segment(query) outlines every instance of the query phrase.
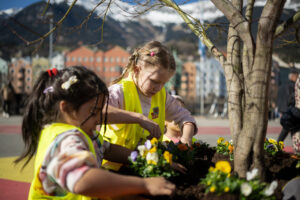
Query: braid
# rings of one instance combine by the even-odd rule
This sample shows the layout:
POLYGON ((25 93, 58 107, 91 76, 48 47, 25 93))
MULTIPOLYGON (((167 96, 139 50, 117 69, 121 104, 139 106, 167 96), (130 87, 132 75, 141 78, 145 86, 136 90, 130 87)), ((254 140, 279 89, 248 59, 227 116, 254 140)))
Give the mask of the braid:
POLYGON ((139 48, 137 48, 129 58, 129 62, 128 63, 125 67, 125 68, 120 76, 113 81, 112 84, 116 84, 117 83, 127 75, 127 73, 131 71, 136 64, 139 58, 139 48))

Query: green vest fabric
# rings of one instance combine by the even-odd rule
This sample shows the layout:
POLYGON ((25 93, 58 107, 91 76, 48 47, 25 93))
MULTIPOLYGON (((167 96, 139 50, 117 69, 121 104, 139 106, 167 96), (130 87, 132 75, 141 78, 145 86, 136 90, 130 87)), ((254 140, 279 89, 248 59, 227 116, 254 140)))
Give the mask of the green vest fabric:
POLYGON ((68 193, 64 196, 51 196, 47 195, 44 191, 41 183, 38 176, 42 163, 45 157, 46 152, 50 145, 58 135, 65 132, 69 130, 76 129, 80 131, 86 138, 88 142, 89 148, 89 149, 94 155, 96 158, 95 150, 92 141, 88 135, 82 130, 79 128, 72 125, 60 123, 54 123, 44 128, 41 133, 37 151, 35 159, 34 172, 34 177, 30 188, 28 200, 35 199, 53 199, 58 200, 62 199, 71 200, 91 200, 92 198, 80 195, 75 194, 70 192, 68 193))

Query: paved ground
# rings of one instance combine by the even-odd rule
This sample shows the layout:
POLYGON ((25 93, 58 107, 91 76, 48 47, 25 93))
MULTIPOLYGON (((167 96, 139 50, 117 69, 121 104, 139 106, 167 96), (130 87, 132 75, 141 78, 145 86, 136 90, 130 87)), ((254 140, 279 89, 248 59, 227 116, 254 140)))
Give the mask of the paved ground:
MULTIPOLYGON (((21 122, 22 118, 19 116, 15 116, 8 118, 3 118, 1 115, 0 120, 0 200, 18 200, 27 199, 29 184, 32 178, 33 170, 33 162, 31 162, 21 171, 22 164, 14 165, 13 160, 22 153, 24 146, 21 134, 21 122)), ((229 120, 223 119, 207 118, 195 116, 196 121, 199 128, 197 138, 215 147, 217 139, 221 136, 228 140, 230 140, 229 120)), ((270 121, 268 125, 267 137, 276 139, 281 130, 281 127, 278 121, 270 121)), ((285 141, 286 150, 291 152, 291 140, 289 136, 285 141)))

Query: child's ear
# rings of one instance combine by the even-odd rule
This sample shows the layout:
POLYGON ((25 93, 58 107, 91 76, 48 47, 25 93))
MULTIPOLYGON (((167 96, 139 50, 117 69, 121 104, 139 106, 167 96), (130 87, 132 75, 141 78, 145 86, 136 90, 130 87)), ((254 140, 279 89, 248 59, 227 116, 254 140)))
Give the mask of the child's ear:
POLYGON ((66 101, 63 100, 59 102, 59 108, 61 113, 69 112, 68 111, 67 105, 66 101))

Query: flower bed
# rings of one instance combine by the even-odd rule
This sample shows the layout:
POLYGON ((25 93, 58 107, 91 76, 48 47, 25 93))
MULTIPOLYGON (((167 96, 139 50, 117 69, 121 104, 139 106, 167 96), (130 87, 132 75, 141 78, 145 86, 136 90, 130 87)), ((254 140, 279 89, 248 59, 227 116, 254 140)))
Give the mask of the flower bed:
MULTIPOLYGON (((233 162, 230 150, 231 149, 230 145, 220 139, 219 144, 223 143, 224 151, 230 153, 228 154, 218 151, 216 147, 212 148, 205 144, 200 145, 200 143, 193 144, 193 148, 189 148, 179 145, 171 144, 174 149, 168 149, 168 153, 172 154, 173 160, 184 162, 188 170, 188 174, 168 177, 169 180, 176 184, 176 190, 174 195, 170 197, 163 196, 155 197, 143 196, 142 199, 170 199, 174 200, 213 199, 220 199, 224 200, 231 199, 251 199, 249 196, 241 195, 241 187, 242 183, 247 183, 242 187, 249 192, 249 184, 251 187, 251 191, 252 195, 258 194, 262 196, 259 197, 253 197, 252 199, 281 199, 282 197, 281 190, 284 185, 298 174, 299 174, 299 168, 296 168, 299 161, 299 157, 281 151, 274 153, 266 151, 264 158, 264 162, 266 171, 266 183, 258 184, 257 180, 253 180, 252 182, 247 182, 239 180, 231 174, 233 185, 239 185, 239 189, 231 189, 238 186, 230 186, 229 181, 221 187, 216 184, 214 189, 209 186, 208 176, 213 176, 209 173, 218 167, 214 167, 218 161, 226 161, 230 164, 230 168, 233 168, 233 162), (263 196, 263 194, 274 180, 276 180, 278 185, 275 190, 273 196, 263 196), (218 192, 221 190, 225 192, 218 192)), ((123 168, 122 173, 129 174, 137 174, 130 168, 123 168)), ((282 144, 278 144, 277 148, 271 148, 276 149, 283 148, 282 144)), ((159 156, 159 157, 163 157, 163 150, 159 156)), ((265 146, 270 146, 269 144, 265 146)))

